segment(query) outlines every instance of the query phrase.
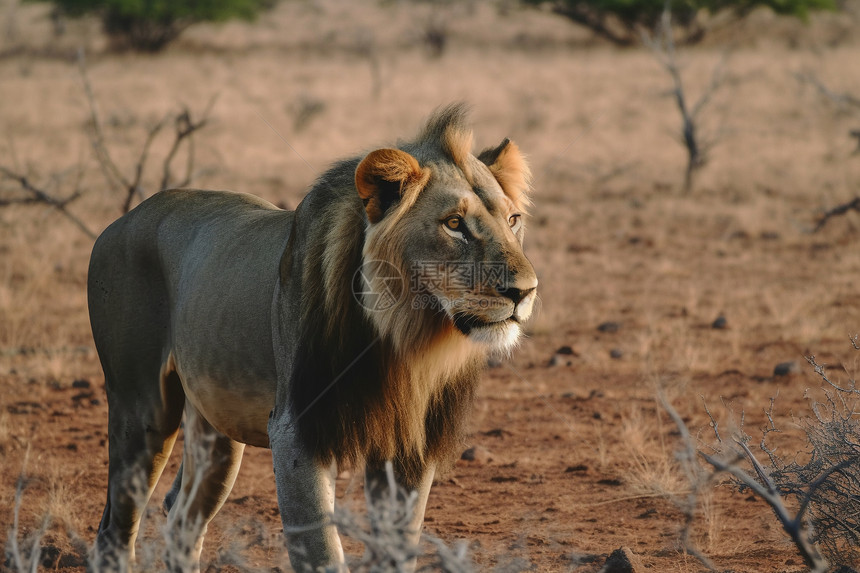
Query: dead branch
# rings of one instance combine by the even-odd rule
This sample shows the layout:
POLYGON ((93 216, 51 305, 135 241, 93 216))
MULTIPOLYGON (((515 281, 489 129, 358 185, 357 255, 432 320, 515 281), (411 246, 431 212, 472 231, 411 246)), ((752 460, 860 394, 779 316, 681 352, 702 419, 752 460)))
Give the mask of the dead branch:
POLYGON ((106 146, 100 117, 98 111, 95 98, 89 77, 83 48, 79 48, 77 55, 77 62, 89 108, 93 132, 91 138, 91 143, 100 166, 105 177, 110 185, 118 185, 125 188, 130 187, 130 182, 126 180, 112 159, 106 146))
POLYGON ((162 177, 159 190, 163 190, 169 187, 184 187, 190 184, 193 178, 194 158, 194 147, 192 135, 207 124, 210 112, 217 98, 213 97, 205 108, 201 118, 197 121, 193 121, 189 110, 185 108, 174 118, 175 132, 175 138, 170 150, 163 161, 162 177), (182 143, 187 140, 188 144, 188 151, 185 176, 178 182, 171 184, 171 164, 182 143))
POLYGON ((741 447, 762 483, 731 461, 725 461, 716 456, 710 456, 701 452, 702 458, 707 462, 718 472, 730 474, 744 486, 750 489, 764 501, 768 504, 786 532, 790 537, 810 570, 815 573, 826 571, 828 566, 826 562, 806 535, 801 512, 792 517, 785 506, 778 490, 763 468, 748 447, 742 440, 736 439, 736 443, 741 447))
POLYGON ((831 90, 814 74, 810 72, 797 72, 792 75, 802 84, 807 84, 812 86, 819 94, 839 107, 853 107, 860 108, 860 98, 857 97, 847 92, 838 93, 831 90))
MULTIPOLYGON (((693 440, 686 425, 681 417, 661 391, 658 391, 658 400, 666 412, 676 425, 681 435, 683 450, 679 453, 678 457, 691 485, 691 489, 684 504, 680 508, 684 515, 684 526, 681 531, 681 543, 685 552, 699 560, 709 571, 718 571, 716 565, 701 551, 694 545, 691 539, 692 528, 695 518, 695 510, 698 503, 699 493, 703 486, 711 482, 712 476, 703 476, 701 468, 696 462, 696 451, 693 440)), ((716 421, 713 426, 716 433, 716 421)))
POLYGON ((22 503, 24 489, 27 481, 26 476, 26 468, 29 459, 30 449, 29 444, 24 457, 22 469, 17 481, 13 507, 13 521, 11 530, 8 537, 9 545, 8 554, 10 565, 14 566, 16 571, 23 573, 29 571, 34 573, 38 570, 41 542, 50 524, 50 515, 45 515, 40 525, 31 535, 31 544, 28 550, 22 550, 19 544, 19 537, 21 533, 20 524, 20 510, 22 503))
POLYGON ((0 198, 0 207, 16 204, 43 204, 54 208, 71 221, 90 238, 95 239, 96 235, 77 217, 68 210, 67 206, 81 196, 81 192, 77 185, 74 191, 68 196, 64 198, 56 197, 32 183, 28 177, 3 166, 0 166, 0 173, 3 177, 17 182, 28 195, 23 197, 11 198, 0 198))
MULTIPOLYGON (((830 379, 827 374, 824 366, 817 363, 813 354, 812 356, 805 357, 807 361, 812 366, 814 371, 820 378, 834 389, 843 394, 849 394, 860 395, 860 389, 857 389, 855 380, 850 380, 850 387, 843 387, 830 379)), ((851 340, 852 344, 856 344, 856 337, 851 340)))
POLYGON ((835 207, 825 212, 819 219, 813 231, 816 232, 825 226, 825 225, 831 218, 842 215, 852 210, 860 212, 860 195, 851 201, 835 207))
MULTIPOLYGON (((734 437, 733 441, 739 449, 730 446, 720 455, 709 455, 702 452, 696 452, 692 439, 684 421, 674 408, 661 396, 662 405, 678 428, 680 433, 684 450, 681 455, 681 460, 697 453, 703 459, 715 470, 706 477, 711 482, 719 473, 727 473, 733 476, 742 486, 750 489, 770 506, 783 528, 790 537, 811 571, 823 573, 827 568, 827 564, 807 535, 803 519, 806 507, 815 491, 837 469, 833 469, 820 476, 809 488, 798 512, 793 517, 786 508, 779 490, 767 472, 754 455, 747 445, 749 437, 744 434, 734 437), (750 463, 758 479, 737 465, 744 457, 750 463)), ((717 422, 705 404, 705 409, 709 417, 719 444, 724 443, 716 429, 717 422)), ((696 495, 701 483, 701 479, 691 480, 693 491, 692 495, 696 495)), ((688 537, 685 536, 685 547, 689 549, 688 537)), ((707 567, 709 562, 702 561, 707 567)), ((684 530, 689 531, 689 524, 684 530)))
POLYGON ((201 118, 196 121, 192 119, 191 112, 185 107, 177 115, 167 114, 149 129, 134 169, 134 176, 132 180, 124 176, 113 160, 106 145, 103 129, 91 83, 89 79, 84 53, 82 49, 78 52, 78 66, 89 108, 92 128, 91 143, 98 162, 108 185, 122 189, 124 193, 122 208, 123 213, 130 211, 135 196, 142 200, 146 195, 142 187, 142 180, 149 156, 151 146, 156 138, 172 118, 175 129, 173 142, 169 151, 162 162, 162 177, 156 192, 172 187, 183 187, 190 184, 194 176, 194 155, 193 134, 207 124, 210 112, 217 98, 213 97, 207 105, 201 118), (171 165, 183 143, 187 142, 188 150, 185 176, 176 183, 172 183, 171 165))
POLYGON ((707 105, 724 80, 724 68, 728 59, 729 51, 724 52, 723 56, 712 72, 709 84, 697 101, 691 105, 687 98, 677 60, 672 23, 671 4, 667 1, 664 7, 657 35, 653 38, 644 28, 641 32, 642 42, 651 49, 658 61, 671 77, 673 84, 672 92, 677 106, 682 118, 682 139, 689 156, 685 173, 684 190, 688 193, 692 186, 693 173, 705 164, 708 151, 713 144, 703 145, 698 129, 699 125, 698 116, 707 105))

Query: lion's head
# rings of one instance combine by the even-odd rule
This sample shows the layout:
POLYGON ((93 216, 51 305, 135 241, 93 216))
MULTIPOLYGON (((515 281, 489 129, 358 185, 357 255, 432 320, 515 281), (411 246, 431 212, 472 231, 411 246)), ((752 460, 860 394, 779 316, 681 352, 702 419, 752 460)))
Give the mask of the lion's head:
POLYGON ((516 145, 508 139, 476 156, 471 154, 472 132, 464 123, 465 107, 455 104, 439 111, 431 118, 422 134, 414 141, 368 153, 356 168, 356 187, 366 209, 368 224, 360 276, 362 303, 380 332, 398 344, 415 350, 435 336, 459 337, 479 350, 507 351, 514 346, 521 333, 521 323, 531 315, 538 281, 533 268, 522 251, 530 172, 516 145))
POLYGON ((375 460, 394 459, 417 475, 425 462, 446 460, 457 449, 486 353, 510 351, 521 335, 521 324, 531 315, 538 280, 522 249, 530 172, 516 145, 508 140, 475 156, 471 153, 472 133, 465 123, 466 107, 454 104, 435 113, 417 139, 338 163, 320 178, 297 210, 293 239, 302 257, 294 256, 291 245, 285 252, 281 281, 303 275, 302 312, 291 378, 291 401, 303 442, 323 459, 353 462, 365 456, 375 460))

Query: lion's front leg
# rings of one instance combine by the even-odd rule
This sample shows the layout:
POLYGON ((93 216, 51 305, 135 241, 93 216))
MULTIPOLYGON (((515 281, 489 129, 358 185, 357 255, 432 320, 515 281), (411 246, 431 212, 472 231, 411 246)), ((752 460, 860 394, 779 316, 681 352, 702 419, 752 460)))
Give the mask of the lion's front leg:
POLYGON ((398 571, 412 571, 416 565, 416 557, 420 551, 420 541, 427 502, 435 471, 435 464, 429 464, 418 469, 414 468, 406 472, 396 464, 389 462, 385 464, 368 464, 365 473, 365 493, 371 525, 376 538, 394 541, 394 547, 367 547, 368 551, 379 554, 368 556, 373 560, 382 562, 387 561, 398 571))
POLYGON ((345 568, 344 554, 336 528, 331 519, 334 511, 335 493, 335 471, 333 466, 327 466, 319 463, 301 447, 294 428, 290 424, 288 411, 281 416, 272 415, 269 422, 269 437, 272 451, 278 501, 292 568, 298 572, 338 569, 345 568))

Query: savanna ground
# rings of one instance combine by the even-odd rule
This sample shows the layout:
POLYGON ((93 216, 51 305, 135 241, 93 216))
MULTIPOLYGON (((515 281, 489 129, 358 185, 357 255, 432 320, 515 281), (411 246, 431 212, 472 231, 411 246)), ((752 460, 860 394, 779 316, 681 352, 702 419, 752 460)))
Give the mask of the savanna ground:
MULTIPOLYGON (((847 132, 860 127, 860 110, 827 98, 794 75, 811 71, 834 92, 860 94, 860 24, 856 6, 839 15, 817 15, 808 26, 763 14, 701 46, 680 51, 685 88, 696 99, 731 45, 723 82, 702 114, 703 135, 716 141, 690 192, 682 191, 685 157, 669 78, 647 49, 615 49, 562 20, 504 3, 448 4, 285 2, 253 24, 198 25, 162 54, 111 53, 95 21, 70 22, 62 36, 54 36, 46 7, 0 3, 0 162, 60 196, 83 190, 68 209, 96 233, 118 216, 124 193, 106 182, 90 147, 91 114, 74 54, 82 45, 108 149, 129 179, 150 126, 185 105, 199 115, 214 97, 209 124, 195 136, 195 186, 247 191, 292 209, 328 162, 414 134, 433 107, 458 99, 473 103, 477 146, 489 146, 510 135, 528 153, 536 178, 526 249, 540 276, 541 305, 519 352, 485 374, 467 445, 481 447, 478 461, 461 461, 433 487, 425 528, 449 544, 466 543, 478 570, 596 571, 614 549, 627 545, 651 571, 701 571, 704 567, 679 546, 689 483, 677 460, 680 433, 657 401, 658 389, 676 406, 703 452, 714 442, 703 401, 725 429, 741 419, 756 445, 772 397, 775 424, 784 431, 769 438, 787 460, 807 454, 799 424, 822 393, 805 355, 827 363, 837 380, 854 376, 858 357, 847 338, 860 330, 860 219, 855 212, 831 220, 819 233, 811 232, 820 213, 860 194, 860 155, 847 132), (437 57, 424 40, 429 30, 444 30, 449 42, 437 57), (774 376, 774 366, 790 360, 800 367, 788 376, 774 376), (571 350, 549 365, 558 348, 571 350)), ((47 570, 82 571, 81 547, 92 542, 103 507, 107 474, 106 409, 102 375, 88 327, 84 282, 92 239, 50 206, 0 207, 0 532, 11 531, 17 476, 25 475, 18 536, 37 530, 47 512, 54 518, 44 543, 47 570)), ((792 573, 806 569, 765 503, 718 480, 700 495, 691 540, 723 570, 792 573)), ((219 571, 224 549, 234 543, 250 547, 250 561, 268 568, 285 566, 269 451, 249 448, 232 495, 210 529, 203 558, 219 571)), ((152 194, 172 138, 170 126, 155 141, 142 186, 152 194)), ((139 545, 157 546, 159 514, 155 504, 139 545)), ((361 482, 346 475, 338 482, 345 499, 356 499, 361 482)), ((154 498, 160 501, 178 465, 178 447, 154 498)), ((2 197, 17 196, 18 184, 3 180, 2 197)))

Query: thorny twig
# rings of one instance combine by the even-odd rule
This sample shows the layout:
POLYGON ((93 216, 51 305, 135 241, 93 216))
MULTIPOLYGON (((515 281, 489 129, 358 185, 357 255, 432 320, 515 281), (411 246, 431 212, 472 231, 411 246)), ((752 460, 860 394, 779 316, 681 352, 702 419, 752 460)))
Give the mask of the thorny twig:
MULTIPOLYGON (((805 358, 813 368, 815 373, 825 382, 836 390, 843 393, 849 394, 860 395, 860 389, 857 389, 855 381, 852 379, 850 387, 843 387, 832 381, 827 375, 825 366, 817 363, 814 355, 812 355, 805 358)), ((857 350, 860 350, 856 344, 857 337, 855 336, 851 341, 857 350)))

